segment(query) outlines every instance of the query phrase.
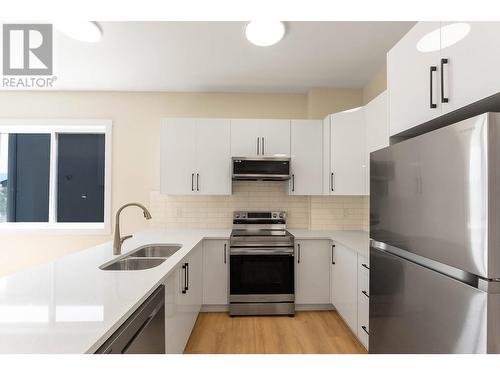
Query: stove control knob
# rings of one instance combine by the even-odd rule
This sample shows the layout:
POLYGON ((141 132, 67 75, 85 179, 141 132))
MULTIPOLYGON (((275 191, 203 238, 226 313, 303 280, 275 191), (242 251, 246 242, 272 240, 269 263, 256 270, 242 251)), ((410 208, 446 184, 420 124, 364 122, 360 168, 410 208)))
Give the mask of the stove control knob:
POLYGON ((273 218, 276 218, 277 216, 276 212, 275 214, 274 212, 272 215, 273 218))
POLYGON ((284 217, 283 213, 280 213, 279 216, 281 218, 283 218, 284 217))
POLYGON ((239 217, 240 219, 240 215, 239 215, 234 216, 238 219, 239 217))

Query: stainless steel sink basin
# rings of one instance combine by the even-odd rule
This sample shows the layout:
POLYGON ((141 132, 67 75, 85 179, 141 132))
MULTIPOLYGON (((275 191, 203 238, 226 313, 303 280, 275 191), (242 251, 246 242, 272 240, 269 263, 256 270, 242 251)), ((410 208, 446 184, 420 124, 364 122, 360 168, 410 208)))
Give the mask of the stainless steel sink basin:
POLYGON ((119 270, 123 271, 132 270, 140 270, 149 269, 157 266, 164 262, 167 258, 154 258, 134 257, 128 257, 119 259, 107 265, 100 266, 100 269, 105 270, 119 270))
POLYGON ((138 249, 130 253, 130 257, 161 258, 167 258, 171 256, 177 252, 181 247, 180 245, 150 245, 138 249))
POLYGON ((113 261, 113 262, 105 264, 99 267, 102 270, 118 270, 122 271, 135 270, 141 270, 153 268, 163 263, 166 259, 174 254, 183 246, 176 244, 172 244, 170 245, 147 245, 137 249, 122 257, 113 261))

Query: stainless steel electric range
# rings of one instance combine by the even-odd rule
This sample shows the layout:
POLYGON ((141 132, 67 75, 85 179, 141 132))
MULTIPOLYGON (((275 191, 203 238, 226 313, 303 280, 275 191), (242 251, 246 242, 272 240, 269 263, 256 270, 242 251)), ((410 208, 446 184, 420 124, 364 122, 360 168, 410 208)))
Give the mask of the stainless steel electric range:
POLYGON ((230 315, 294 315, 295 311, 294 278, 294 236, 286 230, 286 211, 238 211, 233 213, 233 228, 230 239, 230 315))

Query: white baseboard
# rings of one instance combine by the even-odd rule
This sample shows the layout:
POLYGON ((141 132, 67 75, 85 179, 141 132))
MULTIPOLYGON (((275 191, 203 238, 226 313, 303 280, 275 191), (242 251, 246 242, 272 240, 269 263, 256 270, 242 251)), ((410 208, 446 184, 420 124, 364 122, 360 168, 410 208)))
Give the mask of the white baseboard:
MULTIPOLYGON (((295 304, 295 311, 328 311, 335 310, 334 306, 331 304, 295 304)), ((202 305, 201 312, 225 312, 229 311, 229 305, 202 305)))
POLYGON ((220 305, 202 305, 201 310, 201 312, 228 312, 229 310, 229 305, 225 305, 224 304, 220 305))
POLYGON ((335 309, 332 304, 296 304, 295 306, 295 310, 298 311, 328 311, 335 310, 335 309))

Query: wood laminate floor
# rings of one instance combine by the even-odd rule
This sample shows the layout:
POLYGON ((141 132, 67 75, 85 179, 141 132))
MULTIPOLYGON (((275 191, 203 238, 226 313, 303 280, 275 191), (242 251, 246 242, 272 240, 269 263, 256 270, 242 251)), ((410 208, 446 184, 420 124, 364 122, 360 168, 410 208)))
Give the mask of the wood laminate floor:
POLYGON ((226 313, 200 313, 185 349, 185 354, 298 354, 302 353, 315 354, 357 354, 366 353, 365 349, 357 340, 346 325, 335 311, 304 311, 296 313, 295 317, 281 316, 231 317, 226 313))

